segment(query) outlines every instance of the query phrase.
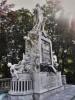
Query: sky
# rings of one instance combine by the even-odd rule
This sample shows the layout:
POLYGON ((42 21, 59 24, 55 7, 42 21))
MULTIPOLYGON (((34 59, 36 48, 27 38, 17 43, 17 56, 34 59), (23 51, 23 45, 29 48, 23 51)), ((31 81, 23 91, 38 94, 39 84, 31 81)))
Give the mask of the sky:
POLYGON ((46 1, 44 0, 7 0, 10 2, 15 4, 15 8, 17 9, 20 8, 24 8, 22 7, 32 10, 34 8, 37 3, 41 3, 39 4, 42 5, 46 3, 46 1))
MULTIPOLYGON (((31 9, 31 10, 35 7, 36 3, 40 3, 38 4, 42 5, 46 3, 46 0, 8 0, 8 3, 14 3, 15 5, 15 9, 21 8, 25 7, 23 8, 31 9)), ((75 0, 61 0, 61 4, 64 8, 66 13, 67 13, 71 14, 75 16, 75 0)), ((0 1, 1 1, 2 0, 0 0, 0 1)))

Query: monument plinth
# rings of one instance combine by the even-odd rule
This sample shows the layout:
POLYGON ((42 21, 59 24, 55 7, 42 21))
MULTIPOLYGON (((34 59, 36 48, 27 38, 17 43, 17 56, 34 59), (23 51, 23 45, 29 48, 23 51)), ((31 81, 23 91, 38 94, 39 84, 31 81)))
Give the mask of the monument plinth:
POLYGON ((25 41, 25 54, 23 54, 23 60, 21 61, 17 64, 12 65, 11 63, 8 63, 9 68, 10 66, 10 70, 12 77, 11 86, 11 90, 9 92, 9 100, 47 100, 51 93, 54 93, 63 89, 62 84, 61 72, 58 72, 55 67, 55 65, 58 65, 57 62, 56 56, 55 55, 53 59, 52 43, 50 39, 49 39, 47 34, 45 30, 44 31, 45 22, 47 18, 44 18, 42 9, 41 8, 39 5, 36 5, 36 13, 37 11, 35 18, 36 16, 36 23, 32 30, 29 32, 28 36, 26 36, 24 37, 25 41))

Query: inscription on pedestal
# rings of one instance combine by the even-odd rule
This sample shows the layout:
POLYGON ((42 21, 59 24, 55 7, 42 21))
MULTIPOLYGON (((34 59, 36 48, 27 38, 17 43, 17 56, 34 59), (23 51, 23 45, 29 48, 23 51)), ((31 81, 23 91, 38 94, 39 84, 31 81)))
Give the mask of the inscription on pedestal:
POLYGON ((41 43, 42 47, 41 45, 42 49, 41 47, 42 51, 42 62, 47 64, 51 64, 51 54, 50 47, 50 43, 44 40, 42 40, 42 45, 41 43))

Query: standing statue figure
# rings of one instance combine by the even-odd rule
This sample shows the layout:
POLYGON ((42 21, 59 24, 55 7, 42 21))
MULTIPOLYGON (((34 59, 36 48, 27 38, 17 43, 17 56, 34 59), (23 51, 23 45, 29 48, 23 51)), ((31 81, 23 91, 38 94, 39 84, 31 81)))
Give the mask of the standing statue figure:
POLYGON ((44 13, 42 9, 39 4, 37 4, 35 9, 34 12, 35 17, 34 15, 35 21, 35 26, 32 28, 35 30, 42 30, 43 25, 42 27, 42 25, 44 20, 43 12, 44 13))

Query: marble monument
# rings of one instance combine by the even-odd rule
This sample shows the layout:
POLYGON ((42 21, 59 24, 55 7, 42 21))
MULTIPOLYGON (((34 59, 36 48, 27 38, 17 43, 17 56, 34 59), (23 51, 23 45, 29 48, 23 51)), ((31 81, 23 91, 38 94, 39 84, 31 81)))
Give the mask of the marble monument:
POLYGON ((25 53, 23 55, 23 59, 17 64, 12 65, 11 63, 8 63, 8 65, 10 68, 10 72, 12 76, 11 84, 11 88, 9 92, 9 100, 47 100, 47 99, 50 95, 51 94, 61 90, 62 89, 63 89, 61 74, 61 72, 58 72, 56 69, 57 65, 58 67, 57 59, 56 55, 53 55, 52 44, 51 40, 49 39, 47 34, 44 28, 45 27, 45 23, 47 19, 47 18, 43 16, 43 11, 39 4, 37 4, 36 7, 36 14, 34 15, 35 23, 34 27, 33 28, 29 33, 28 36, 24 36, 25 44, 25 53))

